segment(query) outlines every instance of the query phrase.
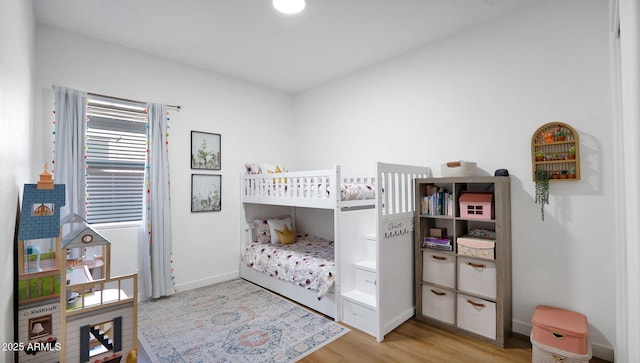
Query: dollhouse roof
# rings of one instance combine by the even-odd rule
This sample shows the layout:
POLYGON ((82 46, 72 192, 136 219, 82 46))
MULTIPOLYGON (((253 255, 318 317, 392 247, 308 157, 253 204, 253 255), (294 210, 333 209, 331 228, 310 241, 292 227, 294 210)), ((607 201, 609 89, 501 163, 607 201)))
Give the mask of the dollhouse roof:
POLYGON ((36 184, 24 184, 23 198, 19 224, 18 239, 23 240, 27 240, 57 237, 60 232, 60 208, 65 205, 65 184, 55 184, 53 188, 43 189, 39 189, 36 184))
POLYGON ((84 218, 76 214, 71 214, 61 220, 62 239, 61 244, 63 248, 82 247, 110 244, 111 243, 94 229, 91 226, 84 218))
POLYGON ((492 203, 493 193, 489 192, 466 192, 461 195, 459 199, 461 203, 467 202, 468 203, 492 203))

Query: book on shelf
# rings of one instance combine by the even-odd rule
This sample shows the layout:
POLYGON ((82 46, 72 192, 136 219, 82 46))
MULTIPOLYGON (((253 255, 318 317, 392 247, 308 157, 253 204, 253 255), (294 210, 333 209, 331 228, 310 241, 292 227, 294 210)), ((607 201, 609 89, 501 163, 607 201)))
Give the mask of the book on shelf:
POLYGON ((450 244, 451 242, 451 238, 444 236, 427 236, 425 237, 424 238, 424 242, 438 243, 443 244, 450 244))
POLYGON ((435 185, 426 185, 426 194, 423 198, 421 204, 422 210, 422 214, 426 216, 436 216, 445 215, 449 216, 453 215, 453 195, 447 191, 447 189, 443 187, 439 187, 435 185))
POLYGON ((451 238, 445 237, 438 237, 429 236, 425 237, 424 236, 423 247, 452 251, 453 247, 451 238))
POLYGON ((447 251, 453 251, 453 246, 451 245, 446 245, 434 244, 426 243, 422 245, 425 248, 429 248, 447 251))

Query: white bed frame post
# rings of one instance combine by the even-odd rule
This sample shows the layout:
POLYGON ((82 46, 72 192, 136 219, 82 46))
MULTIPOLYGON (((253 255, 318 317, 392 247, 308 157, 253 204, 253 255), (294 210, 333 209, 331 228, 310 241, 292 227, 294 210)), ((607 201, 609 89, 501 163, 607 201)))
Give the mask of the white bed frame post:
POLYGON ((330 182, 333 187, 334 192, 332 196, 335 202, 333 211, 334 235, 334 256, 336 277, 334 275, 334 288, 336 304, 335 321, 342 321, 342 309, 341 286, 340 282, 341 276, 340 262, 341 250, 340 225, 339 220, 341 195, 340 194, 340 184, 342 180, 341 169, 339 165, 334 166, 335 174, 330 182))

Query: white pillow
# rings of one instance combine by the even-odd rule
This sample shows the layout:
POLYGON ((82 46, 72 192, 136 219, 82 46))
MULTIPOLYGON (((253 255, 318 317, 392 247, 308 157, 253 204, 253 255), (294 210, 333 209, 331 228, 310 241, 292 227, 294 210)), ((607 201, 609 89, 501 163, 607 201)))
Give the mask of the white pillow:
POLYGON ((269 228, 267 219, 256 219, 251 223, 252 227, 255 231, 255 241, 261 243, 270 243, 270 239, 269 228))
POLYGON ((271 244, 282 244, 275 230, 283 231, 286 224, 288 229, 292 230, 291 217, 287 217, 282 219, 268 219, 267 222, 269 227, 271 240, 271 244))
POLYGON ((255 238, 254 242, 265 243, 271 243, 271 238, 269 226, 268 219, 277 220, 281 219, 290 218, 290 216, 284 215, 283 216, 264 218, 259 218, 255 219, 250 223, 251 227, 255 232, 255 238))

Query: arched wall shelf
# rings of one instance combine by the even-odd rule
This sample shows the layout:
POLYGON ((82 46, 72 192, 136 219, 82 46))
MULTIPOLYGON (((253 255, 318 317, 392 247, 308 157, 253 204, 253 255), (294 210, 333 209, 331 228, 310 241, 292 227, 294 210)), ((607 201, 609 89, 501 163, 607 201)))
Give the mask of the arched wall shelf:
POLYGON ((550 177, 550 181, 571 181, 580 180, 580 164, 579 141, 578 134, 573 127, 563 122, 550 122, 538 128, 532 136, 531 141, 532 175, 532 180, 535 181, 535 174, 537 170, 543 169, 547 171, 550 177))

